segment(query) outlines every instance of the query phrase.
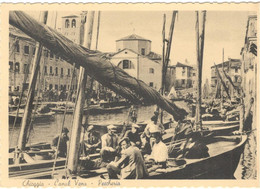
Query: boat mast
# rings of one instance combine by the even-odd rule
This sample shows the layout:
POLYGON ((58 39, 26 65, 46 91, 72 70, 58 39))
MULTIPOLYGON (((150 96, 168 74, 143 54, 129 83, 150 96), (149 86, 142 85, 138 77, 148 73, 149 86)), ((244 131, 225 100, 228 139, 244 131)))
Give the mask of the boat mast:
MULTIPOLYGON (((33 103, 36 85, 36 83, 40 66, 41 55, 43 47, 41 44, 42 43, 37 42, 36 45, 35 57, 33 61, 32 69, 32 73, 28 90, 27 100, 25 108, 23 117, 22 119, 21 128, 18 140, 18 145, 17 147, 19 151, 23 151, 25 150, 26 142, 27 142, 26 139, 28 134, 29 128, 29 124, 31 120, 31 115, 33 107, 33 103)), ((42 11, 40 14, 40 22, 44 24, 46 24, 48 15, 48 11, 42 11)), ((17 157, 15 161, 17 163, 21 162, 20 161, 20 158, 17 157)))
MULTIPOLYGON (((84 69, 86 68, 80 67, 80 70, 78 84, 78 92, 77 90, 78 97, 75 106, 75 108, 73 120, 73 125, 71 133, 71 137, 69 150, 68 163, 68 173, 71 174, 76 174, 77 170, 78 162, 80 154, 80 140, 82 124, 83 113, 83 109, 85 104, 85 90, 87 79, 87 70, 84 69)), ((94 16, 95 11, 90 11, 89 13, 88 11, 86 22, 84 34, 84 41, 82 45, 87 48, 90 49, 91 45, 94 16)))
MULTIPOLYGON (((162 82, 161 91, 161 95, 164 96, 165 86, 165 82, 166 78, 167 68, 169 63, 169 59, 171 50, 172 38, 174 30, 175 21, 176 17, 178 11, 173 11, 172 16, 171 24, 170 28, 169 35, 167 42, 166 52, 165 57, 164 57, 164 49, 165 48, 164 41, 166 40, 165 37, 165 21, 166 19, 164 14, 164 18, 163 33, 163 53, 162 55, 164 58, 163 58, 162 67, 162 82)), ((163 122, 162 117, 163 119, 163 114, 161 111, 161 123, 163 122)))
POLYGON ((196 42, 197 60, 197 71, 198 69, 197 78, 197 95, 196 114, 196 130, 198 126, 200 130, 202 130, 201 111, 201 91, 202 73, 203 54, 204 46, 205 27, 206 15, 206 11, 202 11, 201 15, 202 19, 202 21, 200 24, 199 19, 199 13, 200 12, 196 11, 196 24, 195 28, 196 32, 196 42), (201 28, 201 32, 200 34, 200 30, 201 28))

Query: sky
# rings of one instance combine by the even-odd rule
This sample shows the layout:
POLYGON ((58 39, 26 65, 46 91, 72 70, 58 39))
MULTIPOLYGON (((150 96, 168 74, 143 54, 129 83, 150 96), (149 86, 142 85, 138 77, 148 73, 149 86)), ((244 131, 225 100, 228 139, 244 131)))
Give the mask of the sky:
MULTIPOLYGON (((166 39, 168 36, 172 14, 172 12, 154 11, 102 11, 101 14, 100 25, 99 42, 98 50, 105 52, 116 52, 116 40, 134 33, 152 41, 151 51, 161 54, 162 50, 162 37, 163 15, 166 14, 166 39)), ((202 75, 204 83, 207 77, 210 81, 210 67, 217 63, 222 62, 222 53, 224 48, 224 58, 225 62, 229 58, 241 58, 240 53, 242 47, 243 47, 248 16, 254 14, 254 12, 242 11, 207 11, 206 19, 205 32, 204 57, 203 62, 203 70, 202 75)), ((170 56, 171 64, 176 64, 176 62, 180 62, 184 63, 186 59, 190 65, 196 65, 196 50, 195 27, 195 11, 179 11, 175 23, 170 56)), ((53 12, 49 11, 48 25, 54 27, 55 18, 57 13, 56 29, 61 27, 61 17, 74 14, 79 16, 80 12, 63 12, 65 11, 53 12)), ((96 36, 97 13, 96 14, 93 35, 96 36)), ((38 13, 34 12, 28 13, 37 19, 39 18, 38 13)), ((94 48, 95 39, 92 43, 94 48)))

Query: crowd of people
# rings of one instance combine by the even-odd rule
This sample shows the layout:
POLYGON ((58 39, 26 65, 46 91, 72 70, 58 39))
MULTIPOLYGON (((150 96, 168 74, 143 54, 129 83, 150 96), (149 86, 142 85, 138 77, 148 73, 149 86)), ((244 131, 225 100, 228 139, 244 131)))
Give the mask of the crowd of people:
MULTIPOLYGON (((139 179, 146 178, 149 174, 149 170, 153 170, 154 168, 160 168, 164 169, 167 168, 167 161, 169 157, 169 153, 168 148, 161 138, 165 132, 163 125, 158 122, 159 113, 156 110, 150 121, 143 130, 140 126, 133 122, 129 122, 129 124, 124 126, 132 128, 120 131, 118 131, 118 127, 114 125, 107 125, 107 132, 101 136, 100 134, 93 125, 88 126, 81 141, 82 155, 86 157, 91 154, 100 154, 100 159, 99 157, 100 165, 93 161, 91 165, 106 167, 110 179, 139 179)), ((198 136, 191 135, 191 136, 187 141, 180 149, 182 157, 193 158, 206 157, 208 154, 208 148, 203 144, 197 141, 198 136), (201 149, 204 153, 200 152, 201 149)), ((58 157, 67 157, 67 141, 69 140, 68 135, 68 129, 64 128, 60 141, 58 151, 58 157)), ((57 147, 59 137, 56 137, 53 141, 53 146, 57 147)), ((135 118, 130 120, 135 120, 135 118)), ((92 161, 96 160, 88 160, 92 161)))

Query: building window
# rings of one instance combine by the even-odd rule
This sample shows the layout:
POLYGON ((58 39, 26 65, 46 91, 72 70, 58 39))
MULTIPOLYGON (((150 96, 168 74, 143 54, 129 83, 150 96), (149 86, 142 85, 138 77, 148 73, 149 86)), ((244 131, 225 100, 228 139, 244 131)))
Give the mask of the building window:
POLYGON ((49 90, 52 90, 53 86, 52 84, 49 84, 49 90))
POLYGON ((71 27, 72 25, 72 28, 76 28, 76 20, 74 18, 72 21, 71 27))
POLYGON ((50 58, 54 58, 54 56, 53 52, 50 52, 50 58))
POLYGON ((52 71, 52 66, 50 66, 50 74, 54 73, 52 71))
POLYGON ((68 67, 68 76, 70 76, 70 69, 68 67))
POLYGON ((24 74, 27 74, 28 72, 28 64, 24 64, 24 71, 23 69, 24 74))
POLYGON ((10 71, 13 70, 13 62, 9 61, 9 69, 10 71))
POLYGON ((56 67, 55 70, 55 74, 57 77, 58 73, 58 67, 56 67))
POLYGON ((141 50, 141 54, 144 55, 145 55, 145 48, 142 48, 141 50))
POLYGON ((16 52, 20 53, 18 52, 20 52, 20 48, 19 43, 16 43, 16 52))
POLYGON ((238 68, 235 68, 235 73, 238 73, 238 68))
POLYGON ((185 79, 182 79, 181 81, 183 86, 185 83, 185 79))
POLYGON ((118 65, 118 67, 122 68, 123 69, 134 69, 134 67, 133 63, 129 60, 122 60, 124 61, 120 61, 118 65))
POLYGON ((48 50, 44 50, 44 53, 45 57, 48 57, 48 53, 49 54, 48 50))
POLYGON ((58 86, 59 85, 55 84, 55 90, 58 90, 58 86))
POLYGON ((150 82, 149 85, 151 87, 153 87, 153 82, 150 82))
POLYGON ((63 76, 63 68, 61 68, 61 76, 63 76))
POLYGON ((65 22, 65 28, 69 28, 70 25, 69 20, 70 19, 66 19, 65 22))
POLYGON ((149 73, 154 74, 154 68, 149 68, 149 73))
POLYGON ((14 71, 19 73, 20 71, 20 65, 17 61, 15 64, 15 70, 14 71))
POLYGON ((45 66, 44 69, 44 74, 47 75, 47 66, 45 66))
POLYGON ((26 45, 24 47, 24 54, 29 54, 29 47, 30 46, 26 45))

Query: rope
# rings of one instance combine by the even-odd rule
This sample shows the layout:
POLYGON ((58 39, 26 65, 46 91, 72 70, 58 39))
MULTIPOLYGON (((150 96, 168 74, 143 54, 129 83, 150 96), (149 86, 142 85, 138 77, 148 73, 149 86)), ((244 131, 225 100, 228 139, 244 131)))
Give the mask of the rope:
MULTIPOLYGON (((59 144, 60 146, 60 141, 62 133, 62 131, 64 127, 65 119, 67 111, 67 106, 69 99, 70 94, 71 92, 71 88, 75 72, 75 63, 73 63, 73 70, 71 79, 69 89, 69 93, 68 93, 65 105, 65 111, 64 111, 62 123, 60 132, 58 140, 57 148, 55 153, 55 157, 52 171, 52 176, 55 170, 58 154, 59 144)), ((67 160, 66 158, 65 169, 67 168, 67 160)))

